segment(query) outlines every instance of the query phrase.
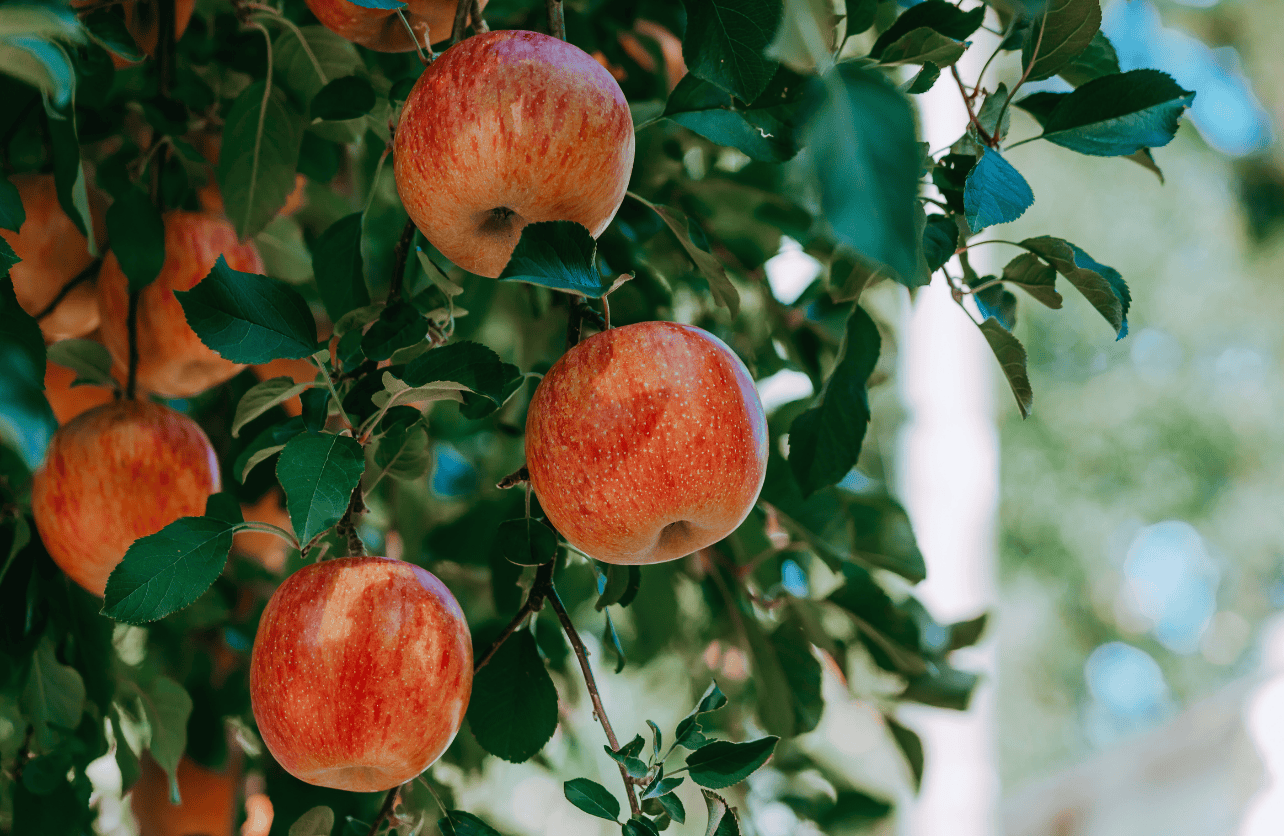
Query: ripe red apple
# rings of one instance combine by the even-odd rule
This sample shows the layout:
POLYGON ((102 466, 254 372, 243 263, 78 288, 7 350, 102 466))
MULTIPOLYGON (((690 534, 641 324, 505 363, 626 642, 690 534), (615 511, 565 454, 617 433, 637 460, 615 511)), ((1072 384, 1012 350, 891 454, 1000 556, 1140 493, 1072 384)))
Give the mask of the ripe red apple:
POLYGON ((478 275, 498 277, 507 263, 526 223, 569 219, 587 227, 596 238, 606 229, 622 202, 631 173, 635 149, 633 125, 625 97, 610 73, 581 49, 547 35, 507 29, 474 36, 448 49, 424 71, 406 101, 395 135, 395 181, 405 209, 428 240, 457 265, 478 275))
POLYGON ((366 792, 388 790, 419 775, 444 752, 460 728, 471 692, 473 674, 470 632, 459 604, 440 579, 412 564, 379 556, 324 560, 297 571, 279 586, 263 612, 253 646, 249 684, 253 711, 262 740, 283 768, 305 782, 342 790, 366 792))
MULTIPOLYGON (((21 260, 9 270, 17 301, 32 317, 42 313, 67 283, 91 265, 93 258, 89 253, 87 240, 59 205, 53 175, 21 174, 10 178, 17 189, 27 217, 17 233, 0 229, 0 234, 21 260)), ((53 311, 40 319, 40 326, 47 341, 81 337, 98 327, 100 315, 93 282, 82 282, 72 289, 53 311)), ((106 240, 105 215, 102 198, 91 190, 90 199, 96 239, 100 245, 106 240)))
POLYGON ((35 474, 32 486, 33 516, 42 539, 53 560, 71 579, 98 596, 104 595, 108 577, 135 539, 155 533, 178 517, 203 515, 207 498, 219 490, 219 464, 206 434, 192 419, 168 407, 151 402, 120 400, 83 412, 58 429, 50 443, 44 463, 35 474))
MULTIPOLYGON (((189 325, 174 290, 189 290, 208 274, 220 254, 225 256, 228 266, 237 271, 263 273, 264 265, 253 243, 240 243, 231 224, 217 214, 174 210, 164 216, 166 256, 160 275, 142 291, 137 314, 137 337, 139 356, 137 381, 144 389, 168 397, 189 397, 233 377, 243 366, 228 361, 203 344, 189 325)), ((98 282, 102 338, 120 370, 128 368, 128 281, 113 252, 104 261, 98 282)))
POLYGON ((589 338, 564 354, 540 382, 527 413, 525 449, 531 484, 549 520, 571 544, 593 558, 613 564, 647 564, 676 559, 719 541, 740 525, 756 502, 765 477, 768 438, 763 407, 747 368, 723 341, 698 327, 654 321, 611 329, 589 338))
MULTIPOLYGON (((309 8, 321 24, 337 34, 362 46, 382 52, 403 52, 415 49, 416 45, 394 10, 364 8, 346 0, 306 0, 309 8)), ((429 37, 433 43, 445 40, 451 35, 458 0, 407 0, 407 5, 402 11, 409 22, 419 46, 427 46, 429 37)), ((481 1, 480 6, 485 8, 486 0, 481 1)))

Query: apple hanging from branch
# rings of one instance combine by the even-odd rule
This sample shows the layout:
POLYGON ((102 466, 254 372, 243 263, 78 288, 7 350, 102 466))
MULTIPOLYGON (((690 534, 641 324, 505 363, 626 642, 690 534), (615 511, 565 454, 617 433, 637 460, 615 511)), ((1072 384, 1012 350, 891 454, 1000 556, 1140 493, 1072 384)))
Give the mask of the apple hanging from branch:
POLYGON ((525 449, 531 484, 550 522, 573 546, 599 561, 617 564, 647 564, 677 559, 718 541, 736 529, 755 504, 765 478, 768 437, 764 410, 748 370, 725 343, 699 327, 655 321, 609 329, 584 341, 565 353, 543 378, 528 409, 525 449))
MULTIPOLYGON (((395 10, 362 6, 347 0, 306 0, 308 7, 322 25, 344 38, 367 48, 383 52, 405 52, 426 46, 431 42, 442 42, 451 36, 458 0, 408 0, 401 10, 414 34, 414 41, 395 10)), ((484 9, 487 0, 482 0, 480 7, 484 9)))

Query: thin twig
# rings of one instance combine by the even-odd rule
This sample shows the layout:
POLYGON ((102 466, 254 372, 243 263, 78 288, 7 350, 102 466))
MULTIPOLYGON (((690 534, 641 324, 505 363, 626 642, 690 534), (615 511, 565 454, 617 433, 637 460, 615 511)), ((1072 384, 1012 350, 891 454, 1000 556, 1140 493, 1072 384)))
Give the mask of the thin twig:
POLYGON ((972 104, 972 99, 967 93, 956 66, 951 66, 950 70, 958 86, 961 95, 964 101, 969 118, 969 124, 975 127, 979 135, 985 144, 990 147, 994 147, 994 140, 980 123, 978 118, 975 113, 972 104))
POLYGON ((496 487, 499 489, 509 489, 519 485, 529 483, 530 479, 530 472, 525 464, 521 468, 506 476, 497 483, 496 487))
POLYGON ((424 66, 428 66, 432 62, 431 49, 431 31, 427 32, 425 40, 429 42, 428 54, 419 43, 418 38, 410 24, 408 19, 402 9, 398 9, 396 13, 401 21, 417 52, 420 60, 424 66))
POLYGON ((529 616, 542 610, 545 599, 552 590, 552 577, 555 561, 550 561, 539 566, 531 589, 525 602, 507 626, 480 657, 475 661, 474 674, 487 664, 505 641, 518 630, 529 616))
POLYGON ((89 265, 65 284, 45 307, 33 317, 38 321, 42 320, 53 312, 66 298, 74 288, 96 276, 101 268, 102 258, 94 258, 89 265))
POLYGON ((550 35, 561 40, 566 40, 565 21, 564 17, 563 0, 546 0, 546 4, 550 35))
POLYGON ((471 9, 471 3, 466 0, 458 0, 456 7, 455 13, 449 45, 453 45, 462 40, 471 9))
MULTIPOLYGON (((601 700, 598 688, 588 660, 588 653, 581 639, 555 589, 550 589, 547 598, 557 616, 578 660, 588 693, 594 706, 594 713, 605 733, 612 750, 618 752, 620 747, 601 700)), ((616 762, 625 787, 632 815, 636 817, 641 815, 641 810, 636 794, 634 785, 624 765, 616 762)))
POLYGON ((137 317, 141 291, 133 291, 129 293, 127 320, 128 346, 128 370, 124 396, 126 400, 131 400, 135 397, 137 377, 137 371, 139 363, 139 353, 137 341, 137 317))
POLYGON ((367 836, 375 836, 385 821, 391 814, 396 804, 401 787, 401 784, 389 790, 373 823, 368 831, 367 836))

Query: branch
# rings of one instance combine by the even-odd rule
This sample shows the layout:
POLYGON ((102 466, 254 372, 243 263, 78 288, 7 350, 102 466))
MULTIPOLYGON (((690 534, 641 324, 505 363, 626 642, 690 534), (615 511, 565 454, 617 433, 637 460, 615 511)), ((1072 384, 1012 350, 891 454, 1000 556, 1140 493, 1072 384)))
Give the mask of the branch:
POLYGON ((990 147, 994 146, 994 140, 986 131, 979 121, 973 109, 972 100, 967 94, 960 75, 956 67, 951 65, 950 70, 958 86, 961 95, 963 99, 968 113, 970 126, 975 127, 979 135, 985 144, 990 147))
POLYGON ((475 662, 474 674, 488 663, 501 646, 521 625, 527 617, 542 610, 544 601, 552 590, 552 577, 555 561, 550 561, 538 567, 534 582, 526 600, 515 616, 489 647, 475 662))
POLYGON ((499 489, 509 489, 517 486, 521 484, 529 483, 530 479, 530 475, 527 466, 523 465, 521 468, 506 476, 497 483, 496 487, 499 489))
POLYGON ((565 21, 564 17, 563 0, 546 0, 546 4, 550 34, 554 37, 566 41, 565 21))
POLYGON ((33 317, 38 321, 51 314, 65 299, 74 288, 95 277, 101 268, 102 257, 94 258, 89 265, 65 284, 45 307, 33 317))
MULTIPOLYGON (((557 615, 568 640, 571 644, 581 669, 585 684, 593 704, 595 716, 602 726, 612 750, 618 752, 620 747, 601 700, 597 685, 588 660, 588 653, 581 639, 557 593, 550 585, 548 600, 557 615)), ((624 765, 616 762, 625 786, 631 812, 634 817, 641 816, 641 811, 633 783, 624 765)))
POLYGON ((401 784, 389 790, 386 795, 379 811, 375 819, 368 832, 367 836, 376 836, 382 825, 391 814, 396 804, 401 787, 401 784))
POLYGON ((357 518, 367 510, 364 502, 361 485, 359 483, 352 492, 349 504, 342 517, 336 526, 336 534, 346 539, 348 556, 363 556, 367 553, 357 530, 357 518))
POLYGON ((137 316, 140 299, 141 291, 129 292, 127 320, 128 344, 128 369, 125 393, 125 399, 133 399, 136 391, 137 370, 139 362, 139 353, 137 341, 137 316))

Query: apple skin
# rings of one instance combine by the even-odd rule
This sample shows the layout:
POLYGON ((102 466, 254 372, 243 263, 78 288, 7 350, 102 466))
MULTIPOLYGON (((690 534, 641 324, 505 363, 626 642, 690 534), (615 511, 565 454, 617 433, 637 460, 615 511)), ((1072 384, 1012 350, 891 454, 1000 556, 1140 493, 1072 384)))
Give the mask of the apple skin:
POLYGON ((177 770, 177 777, 182 804, 170 804, 168 776, 151 756, 145 754, 140 760, 140 777, 131 790, 130 806, 139 826, 139 836, 232 836, 236 817, 236 802, 240 769, 236 761, 221 772, 207 769, 186 756, 181 757, 177 770))
POLYGON ((156 532, 179 517, 203 515, 207 498, 220 489, 217 457, 204 431, 190 418, 166 406, 150 402, 119 400, 86 411, 59 428, 52 438, 44 462, 33 477, 32 502, 34 520, 49 554, 70 578, 93 594, 103 596, 109 576, 134 540, 156 532))
POLYGON ((301 780, 316 785, 357 792, 384 791, 412 779, 438 759, 459 731, 470 697, 473 674, 471 637, 463 612, 449 590, 431 573, 410 563, 379 557, 353 557, 320 561, 295 572, 278 587, 263 612, 253 646, 249 683, 252 708, 263 742, 283 768, 301 780))
MULTIPOLYGON (((137 330, 139 357, 137 381, 144 389, 169 398, 189 397, 228 380, 245 367, 225 359, 203 344, 189 325, 174 291, 191 289, 209 273, 221 253, 231 268, 242 272, 264 273, 264 264, 252 243, 240 243, 230 222, 215 214, 175 210, 164 214, 166 255, 159 277, 143 290, 138 307, 137 330)), ((101 336, 121 372, 128 368, 128 281, 114 253, 107 254, 98 281, 99 303, 102 314, 101 336)))
POLYGON ((47 360, 44 378, 45 395, 59 424, 65 424, 78 415, 94 407, 111 402, 114 398, 113 390, 102 386, 88 385, 72 386, 77 374, 71 369, 47 360))
POLYGON ((525 449, 532 487, 551 524, 574 546, 599 561, 616 564, 648 564, 676 559, 717 542, 736 529, 754 507, 765 477, 768 439, 764 410, 747 368, 725 343, 698 327, 667 322, 645 322, 600 332, 567 351, 543 378, 530 404, 526 425, 525 449))
MULTIPOLYGON (((33 317, 41 312, 67 283, 92 264, 93 258, 89 253, 87 240, 59 204, 53 175, 44 174, 23 174, 13 176, 10 181, 17 189, 27 217, 18 231, 0 230, 0 235, 12 248, 21 261, 10 269, 10 274, 18 303, 33 317)), ((98 301, 92 282, 82 282, 70 291, 61 304, 38 322, 48 342, 84 336, 99 326, 100 315, 98 301)), ((90 191, 90 203, 96 238, 100 246, 106 239, 104 200, 96 191, 90 191)))
POLYGON ((562 220, 579 222, 596 237, 604 231, 623 202, 634 160, 635 144, 632 120, 623 92, 607 70, 581 49, 541 33, 507 30, 475 35, 448 49, 425 70, 408 96, 394 139, 395 183, 406 211, 430 242, 455 264, 477 275, 499 277, 528 222, 562 220))
MULTIPOLYGON (((347 0, 306 0, 308 6, 321 24, 342 37, 362 46, 381 52, 404 52, 417 48, 395 11, 365 8, 347 0)), ((426 46, 426 39, 431 38, 434 43, 446 40, 451 36, 457 4, 456 0, 409 0, 403 10, 420 46, 426 46)), ((486 2, 482 0, 480 6, 484 9, 486 2)))

